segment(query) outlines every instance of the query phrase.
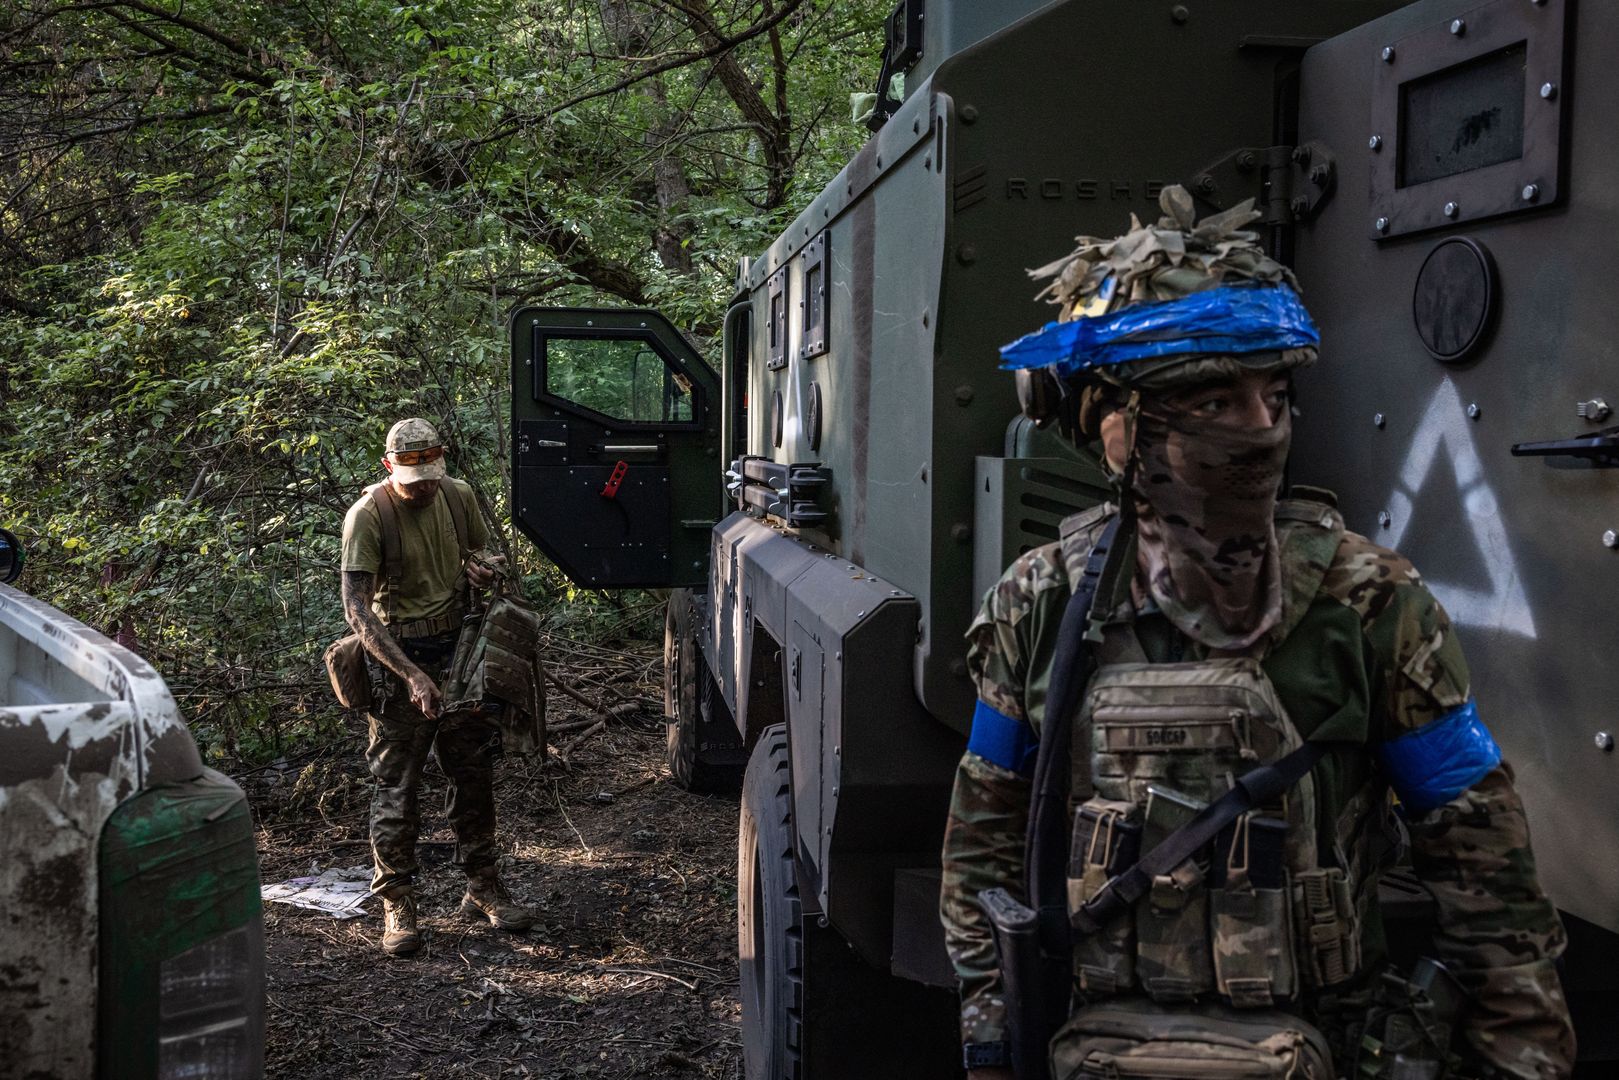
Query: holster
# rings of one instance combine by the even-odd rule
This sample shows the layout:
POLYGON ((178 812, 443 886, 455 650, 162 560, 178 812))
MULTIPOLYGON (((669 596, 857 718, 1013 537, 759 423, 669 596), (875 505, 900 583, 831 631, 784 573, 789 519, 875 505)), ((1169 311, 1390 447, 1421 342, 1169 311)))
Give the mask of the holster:
MULTIPOLYGON (((990 922, 1000 970, 1007 1017, 1012 1069, 1017 1080, 1045 1080, 1047 1045, 1050 1031, 1055 1030, 1048 1017, 1055 1007, 1050 999, 1047 973, 1042 960, 1036 913, 1012 897, 1005 889, 996 888, 980 893, 978 900, 990 922)), ((1066 1009, 1068 996, 1065 992, 1061 998, 1061 1008, 1066 1009)))

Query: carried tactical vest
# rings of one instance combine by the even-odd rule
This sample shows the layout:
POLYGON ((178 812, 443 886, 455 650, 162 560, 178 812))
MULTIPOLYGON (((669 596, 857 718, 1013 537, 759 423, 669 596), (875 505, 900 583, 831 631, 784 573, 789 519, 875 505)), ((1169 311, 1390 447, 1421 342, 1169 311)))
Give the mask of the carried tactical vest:
MULTIPOLYGON (((1141 993, 1164 1005, 1216 1001, 1241 1010, 1283 1006, 1308 991, 1341 986, 1361 971, 1360 913, 1369 899, 1365 881, 1352 878, 1340 843, 1325 855, 1317 850, 1321 809, 1309 774, 1279 798, 1237 817, 1201 855, 1154 879, 1149 893, 1095 934, 1075 935, 1074 975, 1078 992, 1086 1002, 1141 993)), ((1109 625, 1096 652, 1098 667, 1087 687, 1077 716, 1071 768, 1073 809, 1067 880, 1070 913, 1232 786, 1233 778, 1280 759, 1304 743, 1256 655, 1161 663, 1149 663, 1130 623, 1109 625)), ((1353 834, 1349 815, 1364 816, 1366 801, 1353 797, 1326 836, 1353 834)), ((1375 882, 1375 874, 1357 858, 1354 872, 1375 882)), ((1321 520, 1321 503, 1302 504, 1321 520)))

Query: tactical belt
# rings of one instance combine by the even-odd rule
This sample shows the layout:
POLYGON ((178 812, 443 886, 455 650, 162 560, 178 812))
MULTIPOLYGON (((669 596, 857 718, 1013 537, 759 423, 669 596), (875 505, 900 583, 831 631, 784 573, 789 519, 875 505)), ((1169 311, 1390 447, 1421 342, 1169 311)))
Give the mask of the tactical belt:
POLYGON ((459 629, 466 613, 464 609, 455 608, 440 615, 395 625, 389 623, 388 628, 390 635, 396 639, 411 639, 437 636, 459 629))

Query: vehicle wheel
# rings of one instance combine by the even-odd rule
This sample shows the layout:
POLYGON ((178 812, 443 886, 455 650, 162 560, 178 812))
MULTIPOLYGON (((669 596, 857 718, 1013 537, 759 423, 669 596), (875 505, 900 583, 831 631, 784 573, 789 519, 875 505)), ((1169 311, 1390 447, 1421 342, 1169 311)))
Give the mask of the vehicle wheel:
POLYGON ((787 738, 783 724, 765 729, 755 747, 745 775, 741 805, 738 856, 738 913, 740 988, 745 1080, 796 1080, 800 1076, 803 986, 802 915, 795 874, 787 738))
POLYGON ((736 764, 704 762, 701 752, 702 697, 707 696, 709 709, 725 710, 725 703, 716 692, 695 631, 700 622, 691 591, 683 589, 672 592, 666 609, 665 632, 665 674, 666 760, 678 786, 696 793, 734 793, 740 785, 743 769, 736 764))

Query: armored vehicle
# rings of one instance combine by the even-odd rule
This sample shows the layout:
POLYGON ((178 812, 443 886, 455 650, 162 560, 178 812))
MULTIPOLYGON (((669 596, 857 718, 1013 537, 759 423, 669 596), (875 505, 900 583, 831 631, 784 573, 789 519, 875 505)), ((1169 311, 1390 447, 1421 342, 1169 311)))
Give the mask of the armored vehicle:
POLYGON ((951 779, 974 707, 962 635, 983 593, 1019 552, 1057 538, 1059 521, 1108 493, 1095 459, 1020 417, 1012 377, 996 370, 997 347, 1049 320, 1024 270, 1067 254, 1076 234, 1114 235, 1155 208, 1163 185, 1184 182, 1207 212, 1257 198, 1273 252, 1296 269, 1324 339, 1324 362, 1301 377, 1292 480, 1335 489, 1350 527, 1411 556, 1453 615, 1473 663, 1476 694, 1519 777, 1545 882, 1575 938, 1565 972, 1587 1061, 1619 1057, 1611 1013, 1619 983, 1619 763, 1612 752, 1619 670, 1609 659, 1619 508, 1619 428, 1604 427, 1619 390, 1610 357, 1619 327, 1609 288, 1619 147, 1606 133, 1619 92, 1619 12, 1569 0, 1191 0, 1183 4, 1117 0, 906 0, 890 18, 883 71, 906 73, 903 101, 883 95, 870 141, 769 249, 741 266, 718 375, 654 312, 523 309, 512 318, 514 490, 518 525, 581 585, 677 587, 667 613, 671 768, 690 787, 723 786, 746 755, 738 879, 744 1039, 749 1078, 951 1075, 957 1057, 950 978, 937 917, 938 856, 951 779))
POLYGON ((264 962, 256 854, 246 798, 231 780, 205 767, 162 677, 139 657, 55 609, 0 583, 0 1074, 49 1080, 203 1077, 248 1080, 262 1075, 264 962))

